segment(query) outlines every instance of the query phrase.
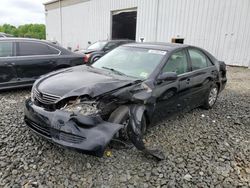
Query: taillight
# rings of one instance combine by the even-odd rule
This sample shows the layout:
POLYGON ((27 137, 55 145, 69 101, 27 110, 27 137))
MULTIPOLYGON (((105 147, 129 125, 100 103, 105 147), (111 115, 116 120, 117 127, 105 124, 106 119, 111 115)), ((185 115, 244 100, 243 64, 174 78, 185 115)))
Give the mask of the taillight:
POLYGON ((89 61, 89 57, 90 59, 91 54, 87 54, 85 55, 83 61, 84 59, 84 63, 88 63, 89 61))

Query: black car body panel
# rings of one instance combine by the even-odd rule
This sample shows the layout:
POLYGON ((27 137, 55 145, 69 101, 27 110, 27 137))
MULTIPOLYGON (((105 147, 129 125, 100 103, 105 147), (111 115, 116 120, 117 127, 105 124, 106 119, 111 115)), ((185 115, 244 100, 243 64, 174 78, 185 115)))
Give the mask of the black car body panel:
POLYGON ((25 112, 26 115, 25 120, 26 124, 34 131, 38 134, 50 140, 56 144, 84 151, 84 152, 98 156, 102 156, 105 150, 106 146, 110 141, 113 137, 116 132, 122 128, 122 125, 112 123, 103 121, 100 117, 85 117, 76 115, 72 116, 67 113, 62 111, 58 111, 52 112, 45 111, 41 108, 36 106, 29 100, 24 104, 26 105, 25 112))
POLYGON ((83 64, 83 55, 77 54, 69 51, 59 46, 49 42, 34 39, 14 38, 4 38, 0 40, 0 90, 4 89, 27 86, 31 86, 37 78, 52 71, 68 67, 75 66, 83 64))
POLYGON ((83 95, 87 95, 93 98, 99 95, 113 90, 124 86, 130 84, 133 80, 129 80, 122 77, 117 76, 115 77, 109 74, 105 73, 105 71, 96 70, 90 67, 86 66, 77 66, 79 67, 74 67, 62 70, 60 73, 56 72, 48 75, 42 78, 37 82, 36 86, 39 91, 43 93, 49 93, 60 96, 63 94, 62 99, 71 96, 79 96, 79 92, 83 95), (55 87, 54 86, 61 81, 62 84, 55 87))
POLYGON ((107 144, 111 139, 121 131, 125 129, 128 137, 136 148, 159 159, 163 159, 164 155, 159 150, 147 148, 143 141, 143 134, 140 128, 144 118, 148 125, 152 125, 163 119, 167 118, 178 112, 185 112, 201 105, 205 102, 205 97, 212 86, 216 85, 221 92, 224 88, 227 80, 225 65, 219 62, 210 54, 204 50, 186 45, 180 45, 160 43, 142 43, 138 44, 128 44, 124 47, 134 49, 136 48, 154 50, 163 50, 167 52, 161 62, 146 79, 140 79, 112 73, 109 71, 88 66, 81 66, 51 73, 37 80, 32 89, 33 96, 26 102, 25 109, 25 118, 29 127, 44 136, 44 133, 29 125, 29 121, 33 122, 40 129, 50 130, 52 129, 60 133, 50 132, 50 137, 57 137, 57 134, 72 134, 73 136, 86 137, 89 135, 95 135, 97 130, 101 132, 92 139, 95 147, 102 148, 97 152, 89 142, 83 139, 80 145, 76 146, 71 140, 63 141, 59 139, 53 141, 61 145, 68 147, 76 148, 98 156, 102 155, 107 144), (187 71, 174 77, 174 74, 166 74, 172 76, 166 81, 159 79, 163 69, 173 55, 180 51, 188 58, 186 62, 191 62, 190 49, 197 51, 206 59, 206 67, 195 70, 193 64, 188 63, 187 71), (90 115, 84 115, 79 113, 64 111, 74 103, 82 107, 89 105, 94 108, 95 113, 90 115), (128 116, 129 123, 125 126, 119 122, 128 116), (85 127, 88 131, 88 135, 83 134, 85 127), (105 141, 99 141, 99 137, 103 140, 105 136, 105 141), (54 99, 54 95, 59 97, 54 99), (42 125, 46 125, 45 129, 42 125))

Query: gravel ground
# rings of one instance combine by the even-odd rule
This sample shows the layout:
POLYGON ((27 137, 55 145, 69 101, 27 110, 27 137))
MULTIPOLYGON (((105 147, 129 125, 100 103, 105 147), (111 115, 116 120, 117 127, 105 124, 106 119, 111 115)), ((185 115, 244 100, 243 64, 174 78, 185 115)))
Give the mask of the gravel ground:
POLYGON ((158 162, 145 156, 136 149, 111 149, 112 155, 101 158, 93 157, 58 147, 31 133, 24 124, 23 117, 23 105, 25 98, 29 97, 30 93, 29 89, 4 92, 0 94, 0 173, 0 187, 18 187, 25 185, 24 187, 126 187, 239 187, 250 187, 250 69, 234 68, 228 67, 228 77, 229 81, 227 87, 221 94, 214 108, 209 110, 196 109, 188 113, 162 123, 150 129, 147 135, 147 141, 162 147, 168 159, 158 162))

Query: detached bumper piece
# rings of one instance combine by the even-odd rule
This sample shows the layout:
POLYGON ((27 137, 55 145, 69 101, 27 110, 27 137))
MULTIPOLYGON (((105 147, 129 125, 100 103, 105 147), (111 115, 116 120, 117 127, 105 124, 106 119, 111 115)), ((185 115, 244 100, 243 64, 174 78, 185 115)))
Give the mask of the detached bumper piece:
POLYGON ((41 108, 34 105, 31 100, 27 100, 25 104, 25 117, 24 119, 28 127, 33 131, 39 135, 51 141, 56 144, 66 147, 78 150, 84 153, 97 156, 102 157, 104 153, 106 147, 113 137, 123 126, 123 125, 107 122, 98 117, 92 117, 79 115, 73 115, 73 116, 66 112, 57 110, 53 112, 47 111, 41 108))

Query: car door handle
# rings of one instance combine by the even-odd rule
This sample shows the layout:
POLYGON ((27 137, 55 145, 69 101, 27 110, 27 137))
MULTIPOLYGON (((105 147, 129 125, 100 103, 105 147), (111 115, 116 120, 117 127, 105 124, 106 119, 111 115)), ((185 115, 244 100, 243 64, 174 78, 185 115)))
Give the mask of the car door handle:
POLYGON ((186 78, 186 83, 189 84, 190 82, 190 78, 188 78, 187 80, 186 78))
POLYGON ((211 72, 212 75, 216 75, 218 73, 214 70, 212 71, 211 72))
POLYGON ((52 60, 51 60, 50 59, 49 64, 55 64, 57 62, 52 60))

